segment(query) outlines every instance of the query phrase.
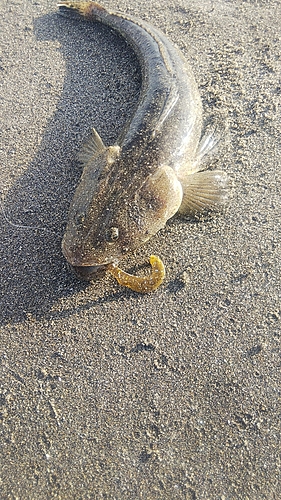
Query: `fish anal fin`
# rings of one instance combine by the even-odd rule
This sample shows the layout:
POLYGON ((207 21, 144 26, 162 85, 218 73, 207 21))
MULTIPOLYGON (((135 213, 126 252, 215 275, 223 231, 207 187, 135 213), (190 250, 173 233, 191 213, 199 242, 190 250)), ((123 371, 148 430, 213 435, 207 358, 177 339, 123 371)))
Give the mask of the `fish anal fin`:
POLYGON ((182 184, 183 190, 183 196, 182 203, 179 209, 179 213, 184 214, 191 214, 202 213, 211 210, 220 210, 226 202, 228 197, 228 177, 225 172, 218 170, 213 171, 208 171, 198 172, 187 176, 182 184))
POLYGON ((95 129, 93 128, 92 132, 89 138, 86 139, 81 148, 78 154, 78 160, 85 166, 92 160, 97 156, 105 151, 106 147, 103 142, 101 138, 95 129))

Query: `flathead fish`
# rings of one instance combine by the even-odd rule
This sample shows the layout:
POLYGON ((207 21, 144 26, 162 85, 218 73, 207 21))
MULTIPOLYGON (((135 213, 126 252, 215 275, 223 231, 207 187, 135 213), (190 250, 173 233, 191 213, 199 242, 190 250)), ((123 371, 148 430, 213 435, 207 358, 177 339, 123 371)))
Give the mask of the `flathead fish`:
POLYGON ((120 33, 133 48, 140 62, 142 74, 142 89, 136 111, 121 133, 115 144, 107 147, 94 128, 90 137, 83 145, 78 157, 83 166, 83 172, 70 207, 67 225, 62 243, 62 251, 67 260, 74 268, 83 269, 85 275, 93 269, 104 268, 109 270, 121 284, 139 292, 148 292, 157 288, 164 278, 165 272, 162 261, 157 257, 151 255, 152 275, 144 278, 129 275, 118 268, 117 263, 127 252, 135 250, 158 232, 175 213, 194 213, 217 208, 224 203, 227 193, 227 175, 219 170, 206 171, 206 156, 216 143, 213 132, 202 137, 202 105, 198 89, 191 69, 182 54, 163 33, 148 23, 120 13, 110 12, 95 2, 88 1, 77 2, 63 1, 58 4, 62 13, 74 13, 89 21, 98 21, 120 33))

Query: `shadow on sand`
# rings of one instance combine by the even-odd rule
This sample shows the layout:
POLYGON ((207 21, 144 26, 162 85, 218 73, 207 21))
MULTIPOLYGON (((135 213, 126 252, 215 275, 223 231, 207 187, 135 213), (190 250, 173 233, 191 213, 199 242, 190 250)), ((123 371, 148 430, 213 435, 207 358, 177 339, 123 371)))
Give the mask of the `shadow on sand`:
MULTIPOLYGON (((81 169, 76 160, 76 153, 83 139, 94 125, 106 144, 114 144, 127 119, 131 116, 139 95, 141 83, 140 68, 132 51, 125 41, 112 31, 97 23, 89 23, 66 19, 56 14, 43 16, 35 21, 34 30, 37 39, 41 41, 59 40, 66 65, 66 74, 63 91, 55 113, 49 122, 35 158, 7 195, 3 206, 6 213, 10 214, 12 220, 26 225, 44 227, 45 229, 22 229, 10 226, 1 214, 2 238, 0 253, 1 284, 0 299, 0 324, 14 323, 25 319, 28 313, 39 319, 47 316, 52 306, 60 298, 69 296, 86 287, 87 283, 81 282, 72 274, 62 255, 60 246, 70 202, 81 173, 81 169)), ((100 298, 98 286, 93 295, 93 302, 108 299, 100 298)))

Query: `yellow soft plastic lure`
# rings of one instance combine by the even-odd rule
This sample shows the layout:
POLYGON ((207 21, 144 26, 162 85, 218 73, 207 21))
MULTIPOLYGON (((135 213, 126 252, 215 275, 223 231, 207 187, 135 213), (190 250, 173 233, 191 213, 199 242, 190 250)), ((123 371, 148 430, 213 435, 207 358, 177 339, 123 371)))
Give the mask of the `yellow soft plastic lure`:
POLYGON ((113 264, 108 265, 108 270, 117 280, 120 285, 127 287, 138 293, 147 293, 151 292, 155 290, 160 286, 163 281, 165 277, 165 268, 163 262, 158 256, 152 255, 150 257, 150 262, 152 269, 151 274, 147 276, 143 277, 136 276, 129 274, 122 270, 118 267, 113 264))

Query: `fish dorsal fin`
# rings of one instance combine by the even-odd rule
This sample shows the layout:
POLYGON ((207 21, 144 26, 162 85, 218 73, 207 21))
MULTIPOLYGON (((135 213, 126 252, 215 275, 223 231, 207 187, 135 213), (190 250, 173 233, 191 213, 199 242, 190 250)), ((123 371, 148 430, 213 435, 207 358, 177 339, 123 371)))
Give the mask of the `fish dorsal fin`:
POLYGON ((168 117, 177 102, 179 98, 179 94, 177 89, 173 82, 170 91, 164 103, 156 125, 155 128, 152 133, 151 138, 154 139, 158 134, 161 130, 164 123, 168 117))
POLYGON ((101 138, 95 129, 93 128, 92 132, 90 136, 83 144, 78 154, 78 160, 85 166, 92 160, 97 156, 105 151, 106 147, 103 142, 101 138))

